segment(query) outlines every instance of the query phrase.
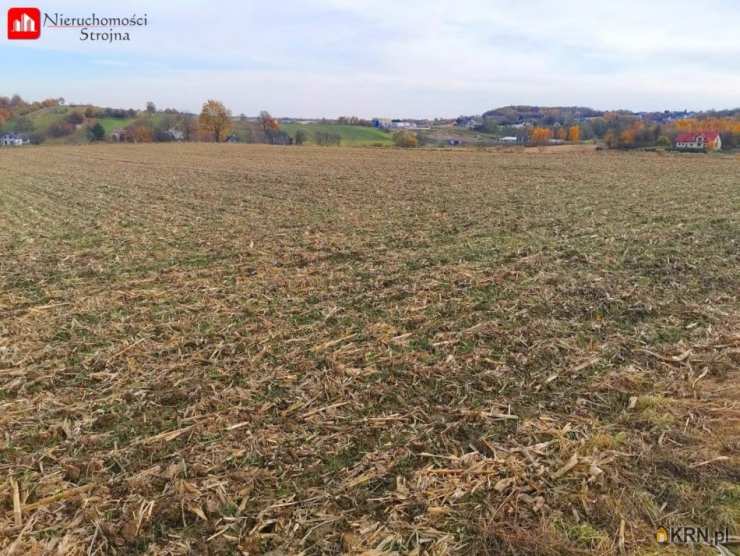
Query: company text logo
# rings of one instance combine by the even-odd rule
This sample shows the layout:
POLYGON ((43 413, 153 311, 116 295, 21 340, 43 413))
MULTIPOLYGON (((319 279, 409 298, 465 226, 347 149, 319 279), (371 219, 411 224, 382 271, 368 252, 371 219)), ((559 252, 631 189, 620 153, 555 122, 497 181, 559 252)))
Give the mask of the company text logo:
POLYGON ((40 38, 42 26, 49 32, 69 30, 76 32, 79 40, 85 42, 105 42, 109 43, 132 41, 133 30, 149 27, 149 22, 147 13, 137 15, 136 13, 126 16, 100 15, 94 12, 86 15, 69 15, 57 12, 50 13, 46 12, 42 13, 38 8, 28 7, 16 7, 8 9, 7 20, 7 35, 9 40, 32 40, 40 38))

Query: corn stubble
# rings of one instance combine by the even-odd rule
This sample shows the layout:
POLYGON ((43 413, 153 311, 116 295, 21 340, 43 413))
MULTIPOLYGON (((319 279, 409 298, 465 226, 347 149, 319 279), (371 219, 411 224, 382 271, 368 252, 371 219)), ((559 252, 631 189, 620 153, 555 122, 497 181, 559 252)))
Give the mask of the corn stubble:
POLYGON ((595 152, 511 152, 294 148, 218 145, 149 145, 5 149, 0 163, 0 551, 17 554, 596 554, 653 552, 655 527, 692 523, 736 529, 740 512, 738 439, 740 338, 740 189, 737 157, 595 152))

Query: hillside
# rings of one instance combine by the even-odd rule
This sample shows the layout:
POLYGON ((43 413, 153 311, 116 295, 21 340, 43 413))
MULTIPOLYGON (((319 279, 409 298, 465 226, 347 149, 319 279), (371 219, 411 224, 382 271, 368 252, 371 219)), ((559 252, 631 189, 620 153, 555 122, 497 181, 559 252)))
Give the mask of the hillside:
POLYGON ((547 107, 522 105, 520 106, 509 106, 497 108, 486 112, 481 115, 485 118, 490 118, 494 120, 499 124, 508 125, 526 122, 540 122, 547 125, 551 125, 555 123, 566 123, 584 118, 601 116, 604 113, 587 107, 547 107))
MULTIPOLYGON (((156 112, 150 115, 145 112, 137 112, 132 110, 112 109, 89 105, 65 105, 40 108, 9 119, 0 127, 0 132, 16 131, 18 120, 23 118, 29 121, 31 129, 23 129, 23 132, 43 138, 43 144, 78 144, 88 142, 87 131, 93 125, 101 123, 107 139, 115 129, 125 128, 139 121, 144 122, 154 128, 160 126, 171 114, 163 112, 156 112), (68 123, 71 116, 76 113, 82 117, 82 121, 70 127, 68 123), (59 129, 66 124, 68 128, 62 136, 59 129), (116 117, 105 114, 116 114, 116 117)), ((301 124, 292 122, 283 124, 279 127, 294 139, 299 128, 307 133, 307 144, 315 144, 315 133, 320 132, 340 135, 343 146, 355 146, 392 145, 392 137, 390 133, 375 128, 331 123, 301 124)), ((244 124, 235 118, 232 129, 236 134, 249 142, 249 138, 254 136, 254 130, 250 131, 253 125, 248 125, 246 130, 244 124)))
MULTIPOLYGON (((104 129, 107 137, 116 128, 124 128, 132 124, 136 119, 137 112, 132 110, 115 110, 89 105, 75 105, 65 106, 61 105, 41 108, 24 113, 15 115, 0 125, 0 133, 18 131, 42 138, 44 143, 51 144, 76 144, 88 142, 87 131, 90 126, 100 123, 104 129), (68 123, 70 117, 74 114, 80 114, 82 121, 68 127, 63 134, 59 130, 68 123), (131 113, 135 115, 125 117, 99 116, 106 113, 131 113), (31 123, 28 129, 24 125, 19 131, 18 127, 20 119, 31 123), (86 114, 94 113, 96 117, 85 117, 86 114)), ((154 125, 165 115, 159 112, 151 116, 154 125)))
POLYGON ((321 132, 337 134, 341 136, 341 145, 358 146, 387 145, 392 145, 392 134, 372 127, 332 124, 305 124, 287 123, 281 124, 281 128, 294 138, 297 130, 302 129, 307 132, 309 138, 308 142, 313 144, 315 132, 321 132))

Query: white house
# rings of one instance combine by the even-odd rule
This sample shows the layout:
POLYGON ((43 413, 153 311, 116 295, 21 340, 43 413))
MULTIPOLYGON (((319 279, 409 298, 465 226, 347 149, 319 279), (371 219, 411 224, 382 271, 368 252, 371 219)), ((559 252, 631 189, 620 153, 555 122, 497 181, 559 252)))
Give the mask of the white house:
POLYGON ((122 142, 126 140, 127 136, 127 131, 122 128, 116 128, 111 132, 110 136, 112 141, 118 142, 122 142))
POLYGON ((185 138, 185 133, 182 131, 178 129, 174 128, 170 128, 167 132, 169 134, 173 141, 182 142, 185 138))
POLYGON ((391 128, 396 129, 414 129, 417 127, 416 126, 413 122, 409 122, 400 120, 393 120, 391 123, 391 128))
POLYGON ((456 119, 456 126, 466 129, 474 129, 481 126, 483 122, 482 118, 475 116, 462 116, 456 119))
POLYGON ((386 129, 391 128, 392 120, 388 118, 374 118, 372 121, 372 126, 379 129, 386 129))
POLYGON ((0 146, 21 146, 30 143, 30 140, 26 137, 13 133, 6 133, 0 137, 0 146))
POLYGON ((720 150, 722 145, 720 134, 716 132, 704 131, 706 132, 684 133, 680 134, 676 137, 675 144, 676 149, 683 150, 720 150))

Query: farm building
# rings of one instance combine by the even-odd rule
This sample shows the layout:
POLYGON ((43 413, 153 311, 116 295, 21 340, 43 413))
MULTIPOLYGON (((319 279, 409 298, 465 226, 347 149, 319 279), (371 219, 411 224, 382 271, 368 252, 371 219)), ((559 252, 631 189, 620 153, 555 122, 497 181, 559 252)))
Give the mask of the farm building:
POLYGON ((459 116, 456 121, 456 126, 466 129, 474 129, 481 126, 483 122, 482 118, 475 116, 459 116))
POLYGON ((20 146, 31 143, 27 136, 25 136, 13 133, 6 133, 0 137, 0 146, 20 146))
POLYGON ((686 133, 679 134, 676 138, 675 143, 676 149, 683 150, 720 150, 722 145, 719 133, 708 131, 702 131, 704 132, 686 133))
POLYGON ((375 118, 371 121, 373 128, 384 129, 427 129, 431 128, 431 124, 427 121, 423 120, 415 121, 410 121, 398 119, 375 118))
POLYGON ((112 131, 110 135, 112 141, 118 142, 122 142, 126 141, 128 135, 126 129, 121 128, 117 128, 112 131))
POLYGON ((182 131, 175 128, 170 128, 167 132, 167 133, 171 138, 174 141, 182 142, 185 138, 185 133, 182 131))
POLYGON ((412 122, 404 121, 405 120, 394 119, 391 123, 391 128, 396 129, 415 129, 416 125, 412 122))
POLYGON ((390 128, 392 123, 391 119, 385 118, 374 118, 372 121, 372 126, 379 129, 386 129, 390 128))

